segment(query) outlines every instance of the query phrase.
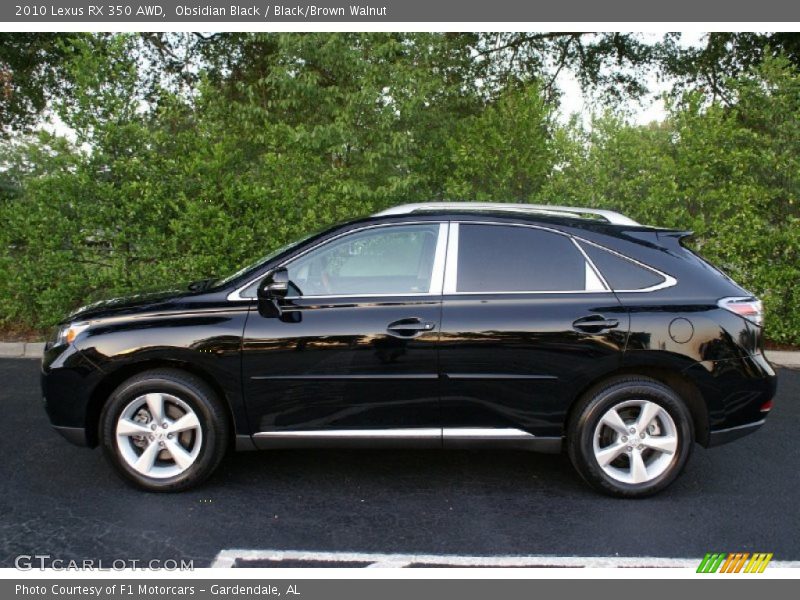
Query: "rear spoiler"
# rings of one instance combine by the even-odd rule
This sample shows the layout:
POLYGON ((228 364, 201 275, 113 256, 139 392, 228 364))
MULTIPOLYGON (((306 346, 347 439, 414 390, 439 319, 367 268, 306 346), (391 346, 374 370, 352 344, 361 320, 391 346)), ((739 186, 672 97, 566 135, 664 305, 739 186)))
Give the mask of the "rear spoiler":
POLYGON ((662 229, 658 228, 648 227, 637 230, 627 230, 625 233, 627 237, 635 238, 646 244, 654 247, 658 247, 672 251, 676 251, 683 247, 682 241, 694 235, 694 231, 684 230, 662 229))
POLYGON ((683 246, 682 241, 694 235, 694 232, 690 230, 659 230, 657 233, 657 239, 665 248, 672 248, 676 246, 683 246))

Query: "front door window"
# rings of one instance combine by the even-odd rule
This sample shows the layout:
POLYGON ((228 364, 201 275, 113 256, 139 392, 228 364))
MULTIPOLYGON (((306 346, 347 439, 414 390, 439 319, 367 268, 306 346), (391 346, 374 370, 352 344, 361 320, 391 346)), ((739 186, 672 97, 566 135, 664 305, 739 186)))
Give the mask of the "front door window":
POLYGON ((436 223, 382 227, 360 231, 332 241, 286 264, 295 293, 304 297, 313 296, 420 294, 430 294, 440 224, 436 223))

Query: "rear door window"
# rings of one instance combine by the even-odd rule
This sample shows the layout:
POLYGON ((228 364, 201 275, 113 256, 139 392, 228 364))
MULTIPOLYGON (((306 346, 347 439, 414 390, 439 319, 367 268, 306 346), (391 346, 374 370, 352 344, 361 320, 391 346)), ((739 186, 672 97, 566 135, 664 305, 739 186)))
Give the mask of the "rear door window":
POLYGON ((456 293, 530 292, 605 291, 604 286, 579 250, 568 236, 530 227, 460 223, 459 227, 456 293))

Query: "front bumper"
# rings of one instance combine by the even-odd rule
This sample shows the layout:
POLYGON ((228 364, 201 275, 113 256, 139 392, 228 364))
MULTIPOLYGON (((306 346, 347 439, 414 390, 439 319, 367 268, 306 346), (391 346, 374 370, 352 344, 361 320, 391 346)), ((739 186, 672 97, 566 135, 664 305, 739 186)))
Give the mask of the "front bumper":
POLYGON ((86 427, 73 427, 57 426, 53 425, 53 429, 68 441, 73 444, 79 446, 88 446, 88 441, 86 437, 86 427))
POLYGON ((43 356, 41 370, 41 387, 44 407, 52 426, 66 439, 72 443, 83 446, 92 446, 97 443, 87 434, 87 420, 90 414, 92 394, 102 380, 102 373, 86 356, 71 345, 54 347, 47 345, 43 356))

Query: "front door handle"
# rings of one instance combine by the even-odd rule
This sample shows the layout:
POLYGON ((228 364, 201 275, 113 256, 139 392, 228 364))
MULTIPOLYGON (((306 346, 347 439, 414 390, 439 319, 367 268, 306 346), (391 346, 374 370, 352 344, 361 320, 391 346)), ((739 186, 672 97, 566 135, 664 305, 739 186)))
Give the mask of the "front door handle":
POLYGON ((412 317, 392 322, 387 327, 387 331, 391 334, 400 337, 414 337, 426 331, 432 331, 435 327, 435 323, 422 320, 416 317, 412 317))
POLYGON ((592 315, 577 319, 572 324, 574 329, 584 332, 591 333, 599 333, 605 330, 612 329, 618 327, 619 323, 618 319, 607 319, 601 315, 592 315))

